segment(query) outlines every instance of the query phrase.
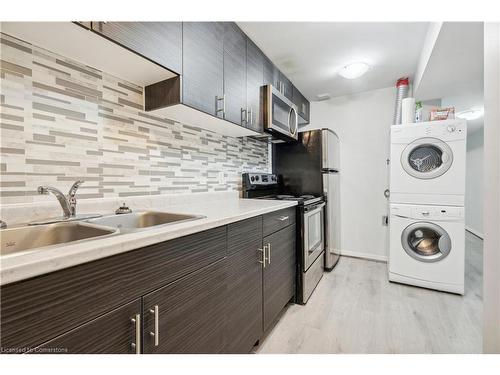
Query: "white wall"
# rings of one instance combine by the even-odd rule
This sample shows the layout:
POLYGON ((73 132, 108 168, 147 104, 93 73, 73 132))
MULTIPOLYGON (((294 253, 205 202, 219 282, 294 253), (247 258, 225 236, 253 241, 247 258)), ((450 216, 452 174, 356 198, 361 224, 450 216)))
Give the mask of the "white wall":
POLYGON ((485 133, 484 152, 484 175, 485 179, 484 202, 484 233, 485 237, 483 251, 484 256, 483 309, 484 313, 483 344, 483 350, 487 353, 500 353, 500 222, 500 80, 500 23, 486 23, 484 29, 484 88, 485 106, 484 129, 485 133))
POLYGON ((414 79, 414 92, 418 92, 419 87, 425 71, 430 59, 440 32, 444 22, 431 22, 429 25, 420 56, 417 68, 414 79))
MULTIPOLYGON (((465 218, 467 229, 482 238, 483 236, 483 167, 484 162, 483 158, 484 144, 484 119, 482 118, 472 121, 468 121, 466 170, 465 218)), ((460 94, 442 98, 441 103, 442 107, 454 106, 457 113, 461 111, 473 108, 480 108, 484 106, 484 96, 481 83, 481 89, 476 92, 467 91, 460 94)))
POLYGON ((483 155, 484 147, 484 133, 482 128, 468 135, 467 143, 466 174, 465 214, 465 221, 467 229, 483 239, 483 169, 484 159, 483 155))
POLYGON ((311 129, 328 127, 335 131, 340 138, 341 174, 341 248, 343 254, 382 260, 387 260, 388 227, 382 225, 382 216, 387 214, 387 200, 382 193, 388 186, 388 169, 386 163, 389 153, 389 133, 393 115, 396 91, 391 87, 332 99, 327 101, 311 103, 311 123, 304 129, 311 129))

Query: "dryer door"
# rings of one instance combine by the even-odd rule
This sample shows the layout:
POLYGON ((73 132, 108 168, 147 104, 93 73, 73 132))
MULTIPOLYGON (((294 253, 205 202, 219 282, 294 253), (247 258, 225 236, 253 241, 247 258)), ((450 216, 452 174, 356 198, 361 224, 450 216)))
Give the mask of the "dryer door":
POLYGON ((427 137, 418 139, 407 145, 401 155, 401 163, 404 170, 413 177, 421 179, 430 179, 438 177, 446 173, 453 163, 453 153, 450 147, 444 142, 436 138, 427 137))
POLYGON ((427 262, 436 262, 441 260, 448 256, 451 250, 451 240, 449 235, 443 228, 436 224, 427 222, 417 222, 411 224, 404 229, 401 238, 402 245, 407 254, 418 261, 427 262))

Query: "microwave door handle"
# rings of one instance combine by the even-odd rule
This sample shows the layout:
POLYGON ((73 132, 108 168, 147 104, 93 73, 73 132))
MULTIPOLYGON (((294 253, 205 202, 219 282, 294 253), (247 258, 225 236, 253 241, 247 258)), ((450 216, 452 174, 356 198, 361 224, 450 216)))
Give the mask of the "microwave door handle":
POLYGON ((298 128, 298 116, 297 111, 292 107, 294 106, 290 106, 288 117, 288 130, 290 135, 295 136, 297 132, 298 128), (292 116, 294 116, 295 124, 295 128, 293 132, 292 133, 291 120, 292 116))

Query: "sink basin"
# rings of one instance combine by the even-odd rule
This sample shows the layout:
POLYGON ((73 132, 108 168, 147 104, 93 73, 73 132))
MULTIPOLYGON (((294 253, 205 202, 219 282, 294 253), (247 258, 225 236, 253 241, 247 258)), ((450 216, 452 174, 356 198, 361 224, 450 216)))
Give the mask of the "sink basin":
POLYGON ((1 240, 0 255, 5 255, 47 246, 94 238, 114 233, 117 230, 113 228, 105 228, 80 222, 68 222, 45 225, 23 227, 0 230, 0 236, 1 240))
POLYGON ((87 222, 101 225, 119 228, 122 230, 138 230, 160 225, 172 224, 204 218, 204 216, 196 215, 180 214, 164 212, 147 211, 145 212, 141 212, 126 214, 114 215, 90 220, 87 222))

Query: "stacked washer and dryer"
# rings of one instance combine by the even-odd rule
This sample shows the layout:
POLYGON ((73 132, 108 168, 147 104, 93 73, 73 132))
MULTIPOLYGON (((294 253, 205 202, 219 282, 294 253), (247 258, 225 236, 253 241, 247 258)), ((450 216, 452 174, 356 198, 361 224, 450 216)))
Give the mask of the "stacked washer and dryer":
POLYGON ((414 124, 396 125, 391 127, 390 198, 390 221, 389 280, 397 282, 464 295, 465 232, 464 209, 466 154, 466 120, 446 120, 414 124))

